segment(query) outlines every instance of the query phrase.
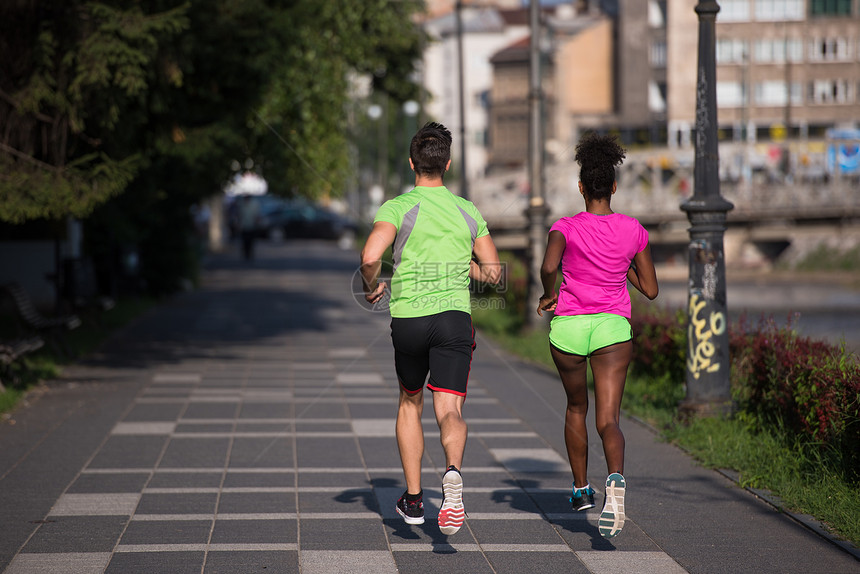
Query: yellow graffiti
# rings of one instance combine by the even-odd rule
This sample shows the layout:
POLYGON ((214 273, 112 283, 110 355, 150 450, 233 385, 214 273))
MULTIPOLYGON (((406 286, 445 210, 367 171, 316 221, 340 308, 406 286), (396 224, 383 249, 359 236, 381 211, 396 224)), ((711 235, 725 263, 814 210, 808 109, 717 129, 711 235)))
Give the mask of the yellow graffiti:
POLYGON ((719 371, 721 365, 713 359, 717 349, 711 338, 723 334, 727 327, 725 316, 722 312, 712 312, 708 318, 700 317, 700 313, 707 304, 706 300, 700 300, 699 295, 693 294, 690 299, 689 308, 688 343, 689 347, 688 351, 687 368, 697 380, 703 371, 710 373, 719 371))

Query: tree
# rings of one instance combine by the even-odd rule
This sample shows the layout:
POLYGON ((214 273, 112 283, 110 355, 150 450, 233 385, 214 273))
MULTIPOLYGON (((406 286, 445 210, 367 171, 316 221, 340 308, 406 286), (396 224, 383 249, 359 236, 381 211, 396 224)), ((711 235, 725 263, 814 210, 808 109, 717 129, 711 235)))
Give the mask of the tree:
POLYGON ((141 271, 151 291, 171 291, 192 274, 193 256, 188 239, 192 226, 189 207, 219 193, 232 174, 231 161, 252 159, 276 193, 315 196, 341 193, 348 175, 347 107, 349 74, 372 74, 375 86, 405 100, 418 92, 410 78, 419 55, 421 36, 410 19, 422 3, 408 0, 141 0, 84 1, 14 0, 0 5, 0 199, 0 220, 19 222, 36 218, 86 217, 87 245, 93 257, 114 268, 120 252, 131 249, 140 255, 141 271))
MULTIPOLYGON (((128 150, 116 156, 106 152, 102 143, 124 125, 123 111, 146 99, 160 42, 180 33, 187 25, 184 6, 147 14, 136 4, 123 9, 95 2, 20 0, 0 4, 0 184, 0 220, 16 223, 37 218, 85 217, 97 205, 124 190, 141 167, 141 154, 128 150)), ((167 82, 180 83, 181 77, 168 75, 167 82)), ((169 67, 155 71, 169 73, 169 67)))

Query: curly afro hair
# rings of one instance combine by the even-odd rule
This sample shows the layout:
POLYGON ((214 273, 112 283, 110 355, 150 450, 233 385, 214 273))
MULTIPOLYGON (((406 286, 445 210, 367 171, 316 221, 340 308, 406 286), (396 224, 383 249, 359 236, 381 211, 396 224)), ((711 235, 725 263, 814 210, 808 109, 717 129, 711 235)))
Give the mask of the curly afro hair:
POLYGON ((618 143, 614 136, 600 135, 594 132, 589 132, 581 138, 575 149, 575 161, 581 166, 580 177, 586 196, 592 200, 610 199, 615 179, 615 167, 621 164, 626 156, 626 152, 618 143))

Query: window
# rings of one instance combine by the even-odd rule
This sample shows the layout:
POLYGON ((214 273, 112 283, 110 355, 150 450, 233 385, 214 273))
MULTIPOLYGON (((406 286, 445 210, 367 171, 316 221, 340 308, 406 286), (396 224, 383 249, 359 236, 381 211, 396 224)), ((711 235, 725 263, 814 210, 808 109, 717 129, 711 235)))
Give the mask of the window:
POLYGON ((851 0, 810 0, 810 14, 813 16, 838 16, 851 15, 851 0))
POLYGON ((650 62, 652 67, 657 68, 665 68, 667 61, 667 47, 665 41, 660 40, 652 42, 650 53, 650 62))
POLYGON ((775 62, 780 63, 785 62, 787 57, 790 62, 798 62, 802 61, 802 41, 799 39, 767 39, 765 40, 757 40, 754 45, 753 55, 756 62, 767 63, 775 62))
POLYGON ((666 0, 649 0, 648 5, 648 17, 649 25, 653 28, 665 28, 666 24, 666 0))
POLYGON ((749 0, 723 0, 720 4, 720 10, 717 15, 718 22, 733 22, 750 21, 751 12, 749 0))
POLYGON ((660 84, 652 80, 653 81, 649 81, 649 90, 648 94, 649 98, 649 111, 656 113, 664 113, 666 110, 666 83, 660 84))
POLYGON ((817 80, 811 83, 809 87, 809 98, 812 103, 821 104, 848 103, 850 99, 850 85, 848 81, 840 79, 835 80, 817 80))
POLYGON ((782 81, 766 81, 755 84, 755 103, 762 106, 784 106, 788 101, 788 96, 786 88, 786 83, 782 81))
POLYGON ((755 19, 759 21, 795 21, 804 19, 804 4, 803 0, 756 0, 755 7, 755 19))
POLYGON ((745 41, 737 39, 718 39, 716 42, 716 58, 717 64, 737 64, 744 63, 747 46, 745 41))
POLYGON ((850 43, 844 38, 814 38, 810 44, 810 61, 842 61, 850 59, 850 43))
POLYGON ((743 107, 746 102, 744 86, 741 82, 718 82, 716 88, 716 93, 717 103, 720 108, 734 108, 743 107))

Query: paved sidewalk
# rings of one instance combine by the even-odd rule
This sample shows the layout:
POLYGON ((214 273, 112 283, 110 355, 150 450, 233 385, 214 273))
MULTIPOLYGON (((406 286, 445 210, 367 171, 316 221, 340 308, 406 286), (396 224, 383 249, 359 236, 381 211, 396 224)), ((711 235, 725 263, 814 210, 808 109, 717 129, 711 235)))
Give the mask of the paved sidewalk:
MULTIPOLYGON (((563 394, 555 374, 521 363, 479 335, 465 411, 470 433, 464 470, 467 524, 455 536, 442 536, 436 524, 444 459, 430 405, 426 408, 425 500, 428 520, 423 526, 407 526, 393 510, 404 485, 393 431, 397 394, 387 315, 362 310, 351 294, 357 254, 314 242, 259 246, 259 260, 249 267, 232 254, 213 257, 201 289, 172 298, 114 338, 99 354, 73 367, 0 425, 0 572, 15 574, 346 573, 597 573, 859 573, 860 561, 712 470, 702 469, 680 450, 661 442, 646 428, 625 418, 628 520, 620 537, 604 540, 597 531, 599 509, 574 515, 568 504, 571 476, 563 455, 563 394)), ((603 479, 605 467, 598 437, 591 432, 591 483, 603 479)))

